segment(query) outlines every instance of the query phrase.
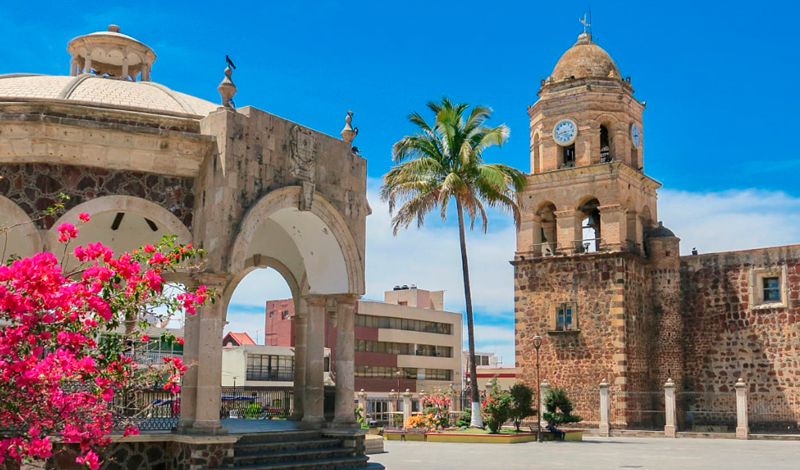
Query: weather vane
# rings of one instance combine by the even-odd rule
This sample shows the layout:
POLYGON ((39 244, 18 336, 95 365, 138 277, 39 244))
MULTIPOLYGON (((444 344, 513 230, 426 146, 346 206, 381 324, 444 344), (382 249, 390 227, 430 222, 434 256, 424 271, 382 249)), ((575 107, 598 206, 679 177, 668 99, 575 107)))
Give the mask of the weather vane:
POLYGON ((588 16, 585 12, 583 18, 579 18, 579 22, 583 24, 584 28, 584 33, 587 33, 590 29, 591 28, 590 17, 586 17, 588 16))

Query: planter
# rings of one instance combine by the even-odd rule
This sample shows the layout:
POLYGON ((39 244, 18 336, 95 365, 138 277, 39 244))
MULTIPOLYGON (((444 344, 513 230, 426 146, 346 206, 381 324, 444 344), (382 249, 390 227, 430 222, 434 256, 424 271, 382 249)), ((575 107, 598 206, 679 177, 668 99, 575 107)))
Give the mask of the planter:
POLYGON ((500 434, 482 434, 460 433, 427 433, 427 442, 472 443, 501 444, 511 444, 531 442, 536 442, 536 433, 500 434))
POLYGON ((409 441, 425 441, 426 439, 427 434, 425 433, 405 433, 404 436, 404 440, 409 441))
POLYGON ((392 430, 384 430, 383 436, 384 440, 392 440, 415 441, 426 441, 426 434, 421 432, 411 432, 392 430))

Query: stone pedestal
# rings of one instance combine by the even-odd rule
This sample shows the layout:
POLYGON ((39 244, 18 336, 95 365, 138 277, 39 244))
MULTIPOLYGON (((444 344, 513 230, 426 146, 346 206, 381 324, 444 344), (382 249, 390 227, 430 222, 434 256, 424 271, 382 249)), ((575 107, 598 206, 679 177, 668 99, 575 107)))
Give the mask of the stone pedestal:
POLYGON ((335 405, 335 416, 332 427, 341 428, 353 428, 358 426, 355 419, 353 402, 354 394, 354 312, 357 295, 344 295, 336 297, 337 305, 337 317, 336 321, 337 337, 335 360, 336 392, 335 405))
POLYGON ((609 389, 609 384, 604 378, 600 384, 600 412, 599 435, 602 437, 610 437, 610 427, 609 416, 610 412, 609 389))
POLYGON ((665 394, 665 411, 666 415, 664 433, 665 431, 665 437, 670 437, 675 438, 677 429, 676 425, 677 421, 676 401, 675 388, 675 384, 672 379, 668 379, 664 386, 665 394))
POLYGON ((306 332, 305 389, 303 417, 297 427, 304 429, 317 429, 322 428, 325 422, 324 413, 324 329, 327 298, 319 295, 310 295, 305 298, 308 308, 306 332))
POLYGON ((748 409, 746 384, 742 378, 740 378, 735 385, 737 412, 737 420, 736 435, 737 439, 749 439, 748 409))
POLYGON ((411 402, 412 395, 408 388, 403 395, 403 419, 404 425, 408 420, 411 416, 412 408, 412 400, 411 402))
POLYGON ((544 406, 545 399, 550 390, 550 385, 546 379, 541 382, 540 386, 539 407, 539 415, 541 418, 541 422, 544 422, 544 414, 546 410, 544 406))

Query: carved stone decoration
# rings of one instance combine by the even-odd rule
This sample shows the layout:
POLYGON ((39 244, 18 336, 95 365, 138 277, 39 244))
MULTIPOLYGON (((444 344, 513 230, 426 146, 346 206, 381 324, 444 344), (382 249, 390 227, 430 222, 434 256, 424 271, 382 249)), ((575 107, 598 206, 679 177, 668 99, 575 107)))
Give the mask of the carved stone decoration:
POLYGON ((314 147, 315 143, 312 131, 296 125, 291 128, 290 165, 290 175, 312 183, 314 182, 315 174, 315 154, 314 147))
POLYGON ((310 211, 312 208, 314 192, 315 192, 315 184, 310 182, 302 181, 302 190, 300 198, 299 207, 299 211, 310 211))

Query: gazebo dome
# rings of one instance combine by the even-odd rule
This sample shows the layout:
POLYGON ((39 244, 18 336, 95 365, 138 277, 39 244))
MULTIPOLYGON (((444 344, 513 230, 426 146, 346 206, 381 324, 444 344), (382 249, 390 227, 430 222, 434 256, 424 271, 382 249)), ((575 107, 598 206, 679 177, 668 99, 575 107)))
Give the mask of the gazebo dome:
POLYGON ((575 44, 562 55, 555 67, 550 78, 555 81, 559 81, 567 79, 594 78, 621 78, 620 71, 608 53, 592 41, 591 33, 582 33, 575 44))
POLYGON ((27 74, 0 74, 0 100, 23 101, 72 102, 78 104, 88 104, 108 108, 174 115, 189 115, 203 117, 218 109, 219 105, 193 96, 178 92, 158 83, 146 81, 138 82, 99 77, 93 74, 83 74, 76 76, 62 76, 27 74))

